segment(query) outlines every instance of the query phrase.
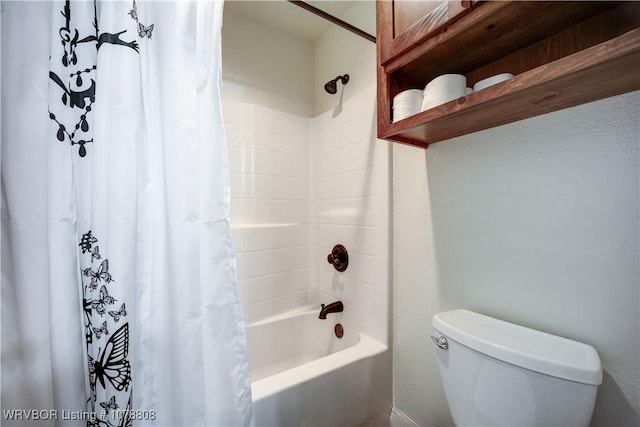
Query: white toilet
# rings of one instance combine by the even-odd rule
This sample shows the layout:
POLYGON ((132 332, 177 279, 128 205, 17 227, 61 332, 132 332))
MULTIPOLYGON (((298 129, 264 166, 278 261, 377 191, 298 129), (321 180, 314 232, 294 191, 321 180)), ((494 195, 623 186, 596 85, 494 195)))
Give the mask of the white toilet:
POLYGON ((455 310, 434 315, 432 322, 435 333, 432 338, 436 344, 440 373, 450 411, 456 426, 503 426, 507 427, 544 426, 552 427, 571 426, 588 426, 592 415, 598 386, 602 381, 602 369, 599 357, 595 349, 588 345, 520 326, 465 310, 455 310))

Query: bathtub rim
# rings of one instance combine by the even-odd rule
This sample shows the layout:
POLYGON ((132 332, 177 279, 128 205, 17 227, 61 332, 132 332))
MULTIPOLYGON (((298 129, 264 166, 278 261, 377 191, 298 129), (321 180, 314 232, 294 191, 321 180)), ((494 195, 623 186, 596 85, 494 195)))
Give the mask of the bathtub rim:
MULTIPOLYGON (((251 383, 252 397, 254 403, 264 398, 341 368, 361 360, 370 358, 388 350, 388 346, 378 341, 356 328, 352 327, 358 335, 356 344, 340 351, 303 364, 251 383)), ((245 327, 257 326, 298 316, 319 312, 317 307, 310 305, 291 310, 277 315, 247 323, 245 327)))
POLYGON ((254 320, 245 324, 245 329, 253 326, 258 326, 282 320, 284 320, 302 315, 314 313, 319 314, 320 308, 315 305, 310 304, 296 308, 271 316, 254 320))

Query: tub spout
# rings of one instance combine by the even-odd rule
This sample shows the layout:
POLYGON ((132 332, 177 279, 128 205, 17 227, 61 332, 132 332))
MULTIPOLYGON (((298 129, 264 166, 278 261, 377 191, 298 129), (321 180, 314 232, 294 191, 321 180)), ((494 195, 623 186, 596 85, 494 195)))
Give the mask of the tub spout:
POLYGON ((319 319, 326 319, 326 315, 330 313, 334 313, 341 312, 345 309, 341 301, 337 301, 327 305, 323 304, 321 304, 321 310, 319 315, 319 319))

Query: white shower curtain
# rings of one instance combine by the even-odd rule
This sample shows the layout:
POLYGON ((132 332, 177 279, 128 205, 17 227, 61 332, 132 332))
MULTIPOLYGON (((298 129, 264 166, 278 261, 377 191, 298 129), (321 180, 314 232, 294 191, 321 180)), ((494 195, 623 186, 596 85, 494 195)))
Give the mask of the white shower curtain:
POLYGON ((237 293, 229 223, 229 172, 220 103, 220 66, 222 2, 204 1, 136 1, 88 1, 2 2, 2 126, 2 267, 2 396, 3 424, 122 426, 126 425, 219 426, 247 425, 250 419, 251 399, 243 320, 237 293))

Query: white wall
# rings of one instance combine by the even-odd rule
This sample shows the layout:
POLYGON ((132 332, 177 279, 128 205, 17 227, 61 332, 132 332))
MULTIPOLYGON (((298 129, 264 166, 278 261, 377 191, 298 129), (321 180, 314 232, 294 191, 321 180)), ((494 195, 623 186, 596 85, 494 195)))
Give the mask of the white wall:
POLYGON ((307 117, 314 116, 314 47, 312 43, 303 39, 294 37, 286 33, 270 27, 225 8, 224 10, 222 35, 222 74, 224 83, 223 96, 225 101, 248 102, 257 104, 280 111, 307 117))
POLYGON ((640 372, 639 265, 639 192, 640 92, 635 92, 430 145, 426 151, 399 145, 394 146, 394 407, 423 426, 443 426, 451 422, 438 373, 434 350, 429 338, 431 318, 435 313, 456 308, 465 308, 587 343, 598 349, 604 368, 604 382, 600 387, 592 426, 639 426, 640 372))
MULTIPOLYGON (((315 98, 315 116, 337 107, 339 100, 345 101, 368 89, 375 80, 376 54, 375 45, 371 42, 352 33, 338 26, 332 25, 315 44, 315 80, 313 86, 315 98), (339 75, 350 74, 350 80, 344 88, 338 81, 338 94, 330 95, 324 89, 324 84, 339 75)), ((370 34, 375 36, 375 1, 355 1, 340 18, 370 34)))

